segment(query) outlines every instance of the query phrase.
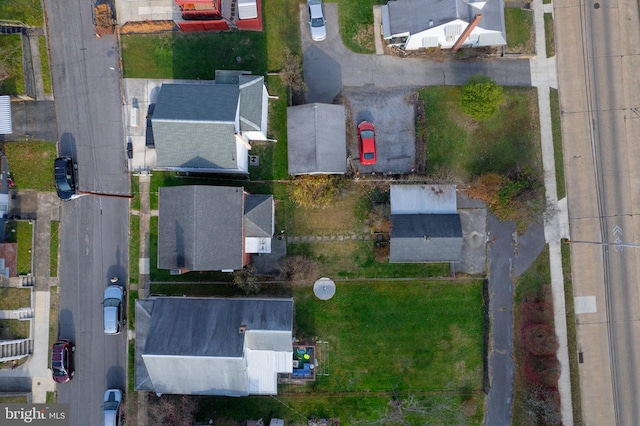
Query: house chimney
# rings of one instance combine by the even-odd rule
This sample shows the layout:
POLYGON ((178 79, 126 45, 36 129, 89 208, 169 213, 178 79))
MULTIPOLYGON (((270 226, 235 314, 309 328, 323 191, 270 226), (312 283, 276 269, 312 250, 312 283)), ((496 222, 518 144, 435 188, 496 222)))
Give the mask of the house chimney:
POLYGON ((472 31, 479 23, 482 17, 482 14, 477 14, 472 21, 471 21, 455 43, 452 49, 453 52, 457 52, 459 50, 463 43, 468 37, 472 31))
POLYGON ((246 331, 247 326, 244 324, 242 324, 239 328, 239 334, 244 334, 246 331))

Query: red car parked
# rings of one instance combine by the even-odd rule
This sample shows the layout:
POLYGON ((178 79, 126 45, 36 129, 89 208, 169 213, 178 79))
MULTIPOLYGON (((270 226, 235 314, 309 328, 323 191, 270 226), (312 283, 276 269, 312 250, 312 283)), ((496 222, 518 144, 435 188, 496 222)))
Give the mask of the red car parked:
POLYGON ((371 122, 363 121, 358 126, 358 137, 360 156, 360 161, 362 165, 371 165, 375 164, 377 158, 376 155, 375 132, 375 127, 371 122))
POLYGON ((65 383, 71 380, 71 379, 75 374, 73 362, 73 356, 76 348, 70 340, 66 339, 62 339, 53 344, 51 354, 51 367, 53 380, 58 383, 65 383))

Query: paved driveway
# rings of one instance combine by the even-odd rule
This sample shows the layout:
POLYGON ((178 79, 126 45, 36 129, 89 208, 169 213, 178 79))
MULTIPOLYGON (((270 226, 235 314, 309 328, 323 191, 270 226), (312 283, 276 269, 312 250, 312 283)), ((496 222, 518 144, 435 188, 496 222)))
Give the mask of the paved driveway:
POLYGON ((300 6, 300 22, 302 39, 304 78, 308 88, 306 102, 320 102, 331 103, 342 87, 358 87, 370 85, 377 87, 417 87, 439 85, 461 85, 471 76, 479 72, 483 73, 501 85, 510 86, 531 86, 530 61, 523 59, 494 59, 467 61, 456 61, 434 62, 418 58, 399 58, 386 55, 356 54, 348 50, 343 44, 339 35, 337 4, 325 3, 325 10, 327 25, 327 39, 321 42, 313 42, 310 37, 305 5, 300 6))
POLYGON ((411 172, 415 166, 415 136, 414 127, 415 119, 413 93, 411 89, 404 88, 390 89, 380 89, 370 86, 363 88, 348 88, 342 91, 341 103, 345 104, 347 112, 347 152, 352 161, 353 166, 359 173, 382 173, 395 174, 411 172), (376 127, 376 137, 377 159, 376 164, 369 166, 361 165, 359 159, 359 150, 357 140, 357 124, 363 121, 371 121, 376 127))

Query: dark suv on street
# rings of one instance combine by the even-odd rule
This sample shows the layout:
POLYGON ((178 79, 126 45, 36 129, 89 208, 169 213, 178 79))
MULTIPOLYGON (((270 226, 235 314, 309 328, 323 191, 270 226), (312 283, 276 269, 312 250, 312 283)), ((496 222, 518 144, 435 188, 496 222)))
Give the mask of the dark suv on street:
POLYGON ((57 193, 60 199, 64 201, 71 200, 76 193, 77 189, 77 167, 71 157, 59 157, 54 162, 54 170, 55 182, 57 193))

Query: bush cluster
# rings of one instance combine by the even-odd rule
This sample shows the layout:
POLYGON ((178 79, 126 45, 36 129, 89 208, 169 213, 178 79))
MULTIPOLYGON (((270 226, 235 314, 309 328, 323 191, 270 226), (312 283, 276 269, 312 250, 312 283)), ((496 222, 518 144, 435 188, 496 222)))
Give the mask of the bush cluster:
POLYGON ((549 299, 548 291, 541 290, 539 294, 526 298, 521 305, 520 310, 521 314, 520 331, 522 347, 524 351, 524 374, 527 379, 525 410, 526 421, 530 424, 561 425, 560 399, 557 387, 560 374, 560 366, 556 354, 559 345, 553 325, 553 307, 549 299))

